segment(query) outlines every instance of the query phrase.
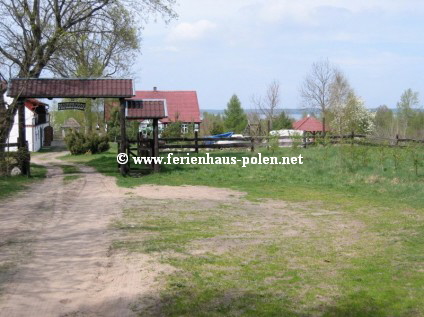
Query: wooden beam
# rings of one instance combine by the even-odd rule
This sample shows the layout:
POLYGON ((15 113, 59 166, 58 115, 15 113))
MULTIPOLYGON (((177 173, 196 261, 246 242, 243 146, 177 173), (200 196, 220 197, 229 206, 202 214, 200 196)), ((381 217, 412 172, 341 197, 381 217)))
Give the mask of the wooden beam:
MULTIPOLYGON (((19 98, 17 102, 18 104, 18 131, 19 135, 18 140, 18 148, 21 149, 26 149, 28 152, 28 144, 26 138, 26 129, 25 120, 26 122, 25 113, 25 100, 21 98, 19 98)), ((30 160, 28 161, 22 162, 22 164, 20 167, 23 175, 31 176, 30 175, 30 160)))
MULTIPOLYGON (((159 134, 158 123, 158 119, 153 119, 153 156, 159 157, 159 134)), ((154 164, 153 167, 154 171, 157 172, 160 170, 160 165, 158 164, 154 164)))
MULTIPOLYGON (((120 143, 120 153, 126 153, 127 143, 126 129, 125 110, 126 103, 124 98, 120 98, 120 132, 121 136, 120 143)), ((128 172, 128 164, 120 164, 120 171, 123 176, 126 176, 128 172)))

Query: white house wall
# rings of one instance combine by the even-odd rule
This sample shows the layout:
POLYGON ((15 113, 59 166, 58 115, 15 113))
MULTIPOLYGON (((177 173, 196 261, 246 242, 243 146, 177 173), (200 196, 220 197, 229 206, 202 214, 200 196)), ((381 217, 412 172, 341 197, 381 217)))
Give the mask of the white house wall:
MULTIPOLYGON (((44 133, 43 128, 50 125, 48 123, 35 126, 32 125, 35 123, 35 114, 26 107, 25 108, 25 118, 26 134, 26 138, 28 142, 28 146, 30 151, 35 152, 40 150, 42 146, 42 138, 44 133)), ((14 119, 14 123, 9 137, 8 143, 17 143, 18 138, 19 134, 19 129, 18 114, 16 114, 14 119)), ((12 99, 6 96, 5 99, 6 103, 11 103, 12 99)), ((16 151, 18 147, 12 147, 8 149, 11 151, 16 151)))

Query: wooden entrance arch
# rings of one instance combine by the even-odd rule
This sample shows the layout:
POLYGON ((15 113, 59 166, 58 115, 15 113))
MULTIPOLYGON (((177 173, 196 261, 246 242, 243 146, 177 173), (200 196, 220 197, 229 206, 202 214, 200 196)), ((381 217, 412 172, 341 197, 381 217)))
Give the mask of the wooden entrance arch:
MULTIPOLYGON (((28 98, 46 98, 50 99, 57 98, 115 98, 120 100, 120 124, 121 134, 120 153, 126 153, 127 143, 125 123, 126 111, 126 98, 133 98, 134 92, 132 79, 113 79, 109 78, 91 79, 62 79, 40 78, 35 79, 21 78, 16 78, 11 80, 6 94, 10 97, 18 99, 18 114, 19 130, 18 147, 23 148, 27 147, 25 126, 25 118, 24 101, 28 98)), ((120 170, 123 175, 127 175, 128 169, 128 164, 120 164, 120 170)), ((23 167, 23 174, 30 175, 29 160, 23 167)))

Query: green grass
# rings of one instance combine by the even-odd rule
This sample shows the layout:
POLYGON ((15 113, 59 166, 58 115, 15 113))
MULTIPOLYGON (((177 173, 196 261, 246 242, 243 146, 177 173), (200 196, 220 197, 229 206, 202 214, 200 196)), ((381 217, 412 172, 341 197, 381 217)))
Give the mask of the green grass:
MULTIPOLYGON (((133 198, 128 204, 136 207, 127 208, 122 218, 113 225, 125 235, 112 246, 133 252, 152 253, 163 262, 173 266, 178 270, 166 277, 158 305, 163 316, 392 316, 423 316, 424 280, 423 274, 424 252, 422 214, 384 208, 363 210, 331 212, 316 204, 279 206, 252 202, 207 205, 203 202, 159 201, 133 198)), ((140 316, 149 316, 149 309, 139 311, 140 316)))
POLYGON ((57 165, 62 169, 64 175, 63 180, 65 184, 69 183, 73 181, 82 177, 81 175, 73 175, 80 173, 80 171, 78 167, 74 165, 64 164, 59 164, 61 165, 57 165))
POLYGON ((25 176, 5 177, 0 177, 0 199, 8 198, 12 196, 19 191, 25 189, 32 183, 39 180, 44 179, 47 171, 45 167, 35 164, 31 164, 31 177, 29 178, 25 176))
POLYGON ((65 175, 63 178, 64 183, 68 183, 73 181, 82 177, 81 175, 65 175))
POLYGON ((71 165, 59 165, 62 169, 64 174, 75 174, 80 172, 77 166, 71 165))
MULTIPOLYGON (((116 177, 119 186, 130 187, 145 184, 174 185, 204 185, 239 190, 247 193, 246 201, 212 205, 199 202, 139 200, 134 202, 113 226, 124 234, 123 238, 115 241, 113 247, 133 252, 150 253, 178 269, 165 278, 158 304, 164 316, 400 316, 424 316, 422 301, 424 297, 424 148, 401 148, 350 146, 300 149, 280 149, 275 153, 262 151, 267 156, 304 156, 304 165, 250 165, 244 168, 239 165, 165 165, 160 173, 147 175, 141 178, 121 177, 116 169, 116 151, 87 157, 66 157, 92 166, 102 173, 116 177), (267 205, 265 197, 290 202, 279 207, 267 205)), ((213 156, 251 156, 248 152, 213 152, 213 156)), ((139 312, 141 316, 150 316, 147 310, 139 312)))
MULTIPOLYGON (((116 149, 111 149, 108 153, 94 155, 68 156, 62 159, 80 162, 95 167, 99 172, 116 177, 118 186, 131 187, 143 184, 177 185, 205 185, 224 188, 230 188, 247 192, 249 199, 273 198, 294 201, 318 200, 337 205, 342 204, 356 208, 362 206, 389 206, 393 204, 419 208, 424 207, 424 147, 413 149, 341 146, 337 147, 299 149, 279 149, 275 154, 263 150, 262 155, 273 156, 304 156, 304 165, 249 165, 245 167, 239 165, 164 165, 160 173, 146 175, 140 178, 122 177, 117 170, 116 157, 116 149), (419 154, 418 175, 415 174, 413 156, 419 154)), ((213 152, 213 156, 235 156, 239 158, 252 155, 250 152, 213 152)))

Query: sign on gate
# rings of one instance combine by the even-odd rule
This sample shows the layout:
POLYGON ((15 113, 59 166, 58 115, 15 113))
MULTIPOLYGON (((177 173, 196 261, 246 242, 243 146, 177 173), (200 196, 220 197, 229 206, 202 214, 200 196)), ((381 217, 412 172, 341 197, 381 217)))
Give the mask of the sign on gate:
POLYGON ((80 110, 84 111, 85 109, 86 103, 80 102, 62 102, 58 103, 58 110, 80 110))

